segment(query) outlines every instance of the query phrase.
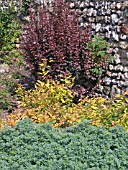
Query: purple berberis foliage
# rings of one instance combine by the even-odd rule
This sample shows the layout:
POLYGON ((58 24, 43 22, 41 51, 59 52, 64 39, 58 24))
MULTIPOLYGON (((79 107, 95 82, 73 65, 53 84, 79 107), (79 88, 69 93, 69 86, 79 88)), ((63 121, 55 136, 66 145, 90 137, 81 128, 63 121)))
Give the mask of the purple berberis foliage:
POLYGON ((91 39, 91 31, 90 27, 86 27, 82 28, 80 26, 80 20, 79 22, 80 14, 76 10, 72 11, 70 9, 70 2, 66 3, 62 0, 55 0, 52 6, 52 10, 49 10, 49 8, 45 8, 41 6, 36 10, 30 10, 30 20, 24 32, 22 37, 22 41, 21 45, 24 57, 29 65, 32 72, 38 80, 39 77, 38 72, 41 71, 40 65, 43 58, 47 59, 48 63, 51 67, 50 68, 50 73, 53 78, 57 78, 60 73, 64 75, 70 73, 74 76, 77 76, 77 80, 80 76, 82 78, 86 77, 86 79, 91 77, 89 69, 90 69, 92 65, 91 52, 87 49, 88 43, 91 39), (50 61, 53 60, 52 64, 50 61))

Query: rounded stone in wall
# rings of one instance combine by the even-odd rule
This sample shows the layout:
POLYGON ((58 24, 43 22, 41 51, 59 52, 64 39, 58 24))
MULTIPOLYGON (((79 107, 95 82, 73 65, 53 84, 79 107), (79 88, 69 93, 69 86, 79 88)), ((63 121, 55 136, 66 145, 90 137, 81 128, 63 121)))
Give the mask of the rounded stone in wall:
POLYGON ((114 68, 114 67, 111 63, 109 66, 109 70, 113 70, 114 68))
POLYGON ((115 80, 117 79, 112 79, 111 84, 113 85, 117 85, 119 83, 115 80))
POLYGON ((8 73, 9 71, 9 65, 8 65, 4 63, 2 64, 0 64, 0 73, 8 73))
POLYGON ((113 97, 117 94, 121 94, 121 92, 120 87, 119 89, 117 85, 113 85, 110 92, 110 97, 113 97))
POLYGON ((108 72, 107 70, 106 75, 110 77, 112 76, 112 73, 109 71, 108 72))
POLYGON ((110 92, 110 87, 108 86, 104 86, 103 91, 104 95, 105 95, 109 96, 110 92))
POLYGON ((127 87, 128 87, 128 81, 125 81, 124 86, 127 87))
POLYGON ((107 77, 106 76, 103 80, 103 82, 104 84, 109 86, 111 83, 111 78, 107 77))
POLYGON ((118 73, 112 73, 111 76, 112 78, 116 78, 118 75, 118 73))
POLYGON ((125 86, 125 82, 123 81, 118 81, 118 86, 121 87, 125 86))
POLYGON ((124 73, 124 78, 127 79, 128 79, 128 72, 124 73))
POLYGON ((118 65, 114 67, 116 68, 113 70, 119 71, 123 71, 123 66, 122 65, 118 65))
POLYGON ((124 50, 128 49, 128 43, 124 41, 120 41, 119 44, 120 48, 124 49, 124 50))
POLYGON ((124 74, 120 72, 119 71, 117 78, 117 80, 125 80, 124 74))

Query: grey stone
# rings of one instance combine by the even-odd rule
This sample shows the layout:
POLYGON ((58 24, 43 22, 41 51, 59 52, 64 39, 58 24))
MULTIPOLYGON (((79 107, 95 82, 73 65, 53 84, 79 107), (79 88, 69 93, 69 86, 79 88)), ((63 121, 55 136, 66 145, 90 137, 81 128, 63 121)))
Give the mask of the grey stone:
POLYGON ((124 78, 127 79, 128 79, 128 73, 124 73, 124 78))
POLYGON ((102 16, 102 11, 100 10, 102 9, 98 10, 97 14, 100 16, 102 16))
POLYGON ((119 50, 119 48, 114 48, 113 51, 114 52, 116 56, 115 55, 116 59, 118 57, 119 59, 119 55, 117 53, 119 50))
POLYGON ((124 72, 128 72, 128 67, 126 65, 123 69, 124 72))
POLYGON ((80 24, 80 27, 83 27, 84 25, 84 23, 82 21, 80 24))
MULTIPOLYGON (((104 20, 106 24, 110 23, 110 16, 106 16, 105 15, 104 20)), ((110 26, 109 25, 109 27, 110 27, 110 26)))
POLYGON ((127 80, 124 84, 124 86, 128 87, 128 82, 127 80))
POLYGON ((126 40, 127 36, 128 35, 121 34, 120 37, 121 40, 126 40))
POLYGON ((118 71, 123 71, 123 66, 121 65, 117 65, 116 67, 115 65, 115 70, 118 71))
POLYGON ((124 1, 122 7, 122 9, 126 9, 127 6, 128 8, 128 1, 124 1))
POLYGON ((79 8, 84 8, 85 7, 85 3, 83 2, 81 2, 79 6, 81 7, 79 8))
POLYGON ((111 36, 111 31, 105 33, 105 37, 109 39, 111 36))
POLYGON ((89 8, 87 12, 87 16, 92 16, 93 14, 93 8, 89 8))
POLYGON ((73 2, 70 3, 70 8, 74 8, 75 7, 75 3, 73 2))
POLYGON ((114 68, 114 66, 110 64, 109 66, 109 70, 113 70, 114 68))
POLYGON ((97 31, 98 33, 101 28, 101 23, 97 23, 95 29, 96 33, 97 31))
POLYGON ((112 32, 113 38, 114 40, 119 41, 119 38, 118 33, 117 35, 115 31, 112 32))
POLYGON ((108 72, 107 70, 106 75, 110 77, 112 76, 112 73, 109 71, 108 72))
POLYGON ((116 2, 113 2, 111 5, 111 9, 115 9, 116 5, 116 2))
POLYGON ((86 1, 85 4, 86 7, 89 7, 89 2, 86 1))
POLYGON ((125 86, 125 82, 121 81, 118 81, 118 86, 120 87, 125 86))
POLYGON ((106 85, 110 85, 111 83, 111 79, 107 77, 103 79, 103 81, 105 84, 106 85))
POLYGON ((99 2, 96 2, 95 4, 95 8, 98 9, 99 7, 99 2))
POLYGON ((116 94, 120 94, 121 92, 121 90, 115 85, 113 85, 111 89, 110 95, 112 98, 115 97, 116 94))
MULTIPOLYGON (((108 32, 109 32, 110 28, 110 27, 111 26, 107 25, 103 27, 104 30, 108 32)), ((106 15, 105 17, 107 17, 106 15)))
POLYGON ((119 71, 117 79, 125 80, 124 74, 123 74, 120 72, 119 71))
POLYGON ((120 21, 119 19, 118 24, 119 26, 123 24, 124 21, 122 17, 122 20, 120 17, 120 21))
POLYGON ((122 5, 122 3, 117 3, 116 6, 117 9, 121 9, 122 5))
POLYGON ((88 20, 88 21, 93 23, 95 20, 95 18, 91 17, 90 17, 86 19, 88 20))
POLYGON ((91 2, 88 4, 92 7, 94 7, 95 6, 93 2, 91 2))
POLYGON ((119 43, 117 43, 113 41, 109 44, 114 48, 119 48, 119 43))
POLYGON ((119 83, 114 79, 112 79, 111 84, 113 85, 117 85, 119 83))
POLYGON ((103 86, 101 85, 99 85, 97 91, 98 92, 102 93, 103 91, 103 86))
POLYGON ((108 10, 107 1, 104 6, 104 9, 107 10, 108 10))
POLYGON ((117 54, 114 55, 115 60, 113 61, 117 64, 120 64, 121 63, 120 56, 117 54))
POLYGON ((104 86, 103 91, 103 92, 105 95, 109 95, 110 93, 110 87, 106 86, 104 86))
POLYGON ((96 16, 96 22, 103 22, 104 21, 104 17, 102 16, 96 16))
POLYGON ((118 74, 116 73, 112 73, 111 76, 112 78, 116 78, 118 74))
POLYGON ((93 10, 93 16, 97 16, 97 11, 95 10, 93 10))
POLYGON ((83 13, 87 13, 87 10, 89 9, 85 8, 83 9, 83 13))
POLYGON ((95 29, 95 23, 92 23, 91 27, 92 25, 92 29, 96 30, 95 29))
POLYGON ((126 56, 128 59, 128 53, 127 51, 126 56))
POLYGON ((121 74, 121 79, 124 80, 125 80, 125 78, 124 74, 121 74))
POLYGON ((118 19, 119 21, 117 14, 112 14, 111 17, 113 26, 114 25, 118 22, 118 19))
POLYGON ((115 12, 118 14, 118 15, 121 20, 124 15, 122 11, 119 10, 115 12))
POLYGON ((109 15, 111 14, 111 9, 107 9, 106 14, 109 15))
POLYGON ((128 43, 124 41, 120 41, 119 44, 120 48, 124 49, 128 49, 128 43))
POLYGON ((111 7, 111 2, 107 2, 107 9, 110 9, 111 7))
POLYGON ((117 80, 120 80, 121 78, 121 72, 119 72, 117 78, 117 80))
POLYGON ((9 71, 9 66, 7 64, 3 63, 4 64, 0 64, 0 73, 8 73, 9 71))
POLYGON ((116 26, 116 29, 117 33, 120 33, 120 29, 121 31, 120 26, 116 26))

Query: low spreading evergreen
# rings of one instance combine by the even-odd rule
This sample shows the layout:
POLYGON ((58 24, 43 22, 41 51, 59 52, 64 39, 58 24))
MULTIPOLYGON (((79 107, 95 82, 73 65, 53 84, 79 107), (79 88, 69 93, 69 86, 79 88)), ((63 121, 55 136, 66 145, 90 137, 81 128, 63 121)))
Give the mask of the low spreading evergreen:
POLYGON ((0 136, 0 169, 3 170, 11 169, 20 170, 40 170, 38 169, 45 170, 101 170, 128 170, 128 133, 121 126, 117 126, 113 128, 108 130, 102 127, 97 127, 93 126, 87 121, 85 121, 81 124, 62 129, 54 129, 51 125, 47 124, 35 124, 28 119, 20 121, 14 128, 8 128, 1 131, 0 136))

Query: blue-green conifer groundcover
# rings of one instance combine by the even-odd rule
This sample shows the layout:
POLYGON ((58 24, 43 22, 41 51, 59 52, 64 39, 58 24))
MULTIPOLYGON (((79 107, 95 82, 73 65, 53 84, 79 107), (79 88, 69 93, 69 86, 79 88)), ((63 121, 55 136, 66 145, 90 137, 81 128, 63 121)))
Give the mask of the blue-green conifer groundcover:
POLYGON ((50 124, 35 124, 28 119, 26 119, 19 122, 17 126, 13 128, 4 128, 0 133, 0 170, 63 170, 128 170, 128 133, 119 125, 114 128, 108 130, 102 127, 91 126, 89 122, 85 121, 81 124, 63 129, 57 129, 53 128, 50 124))

